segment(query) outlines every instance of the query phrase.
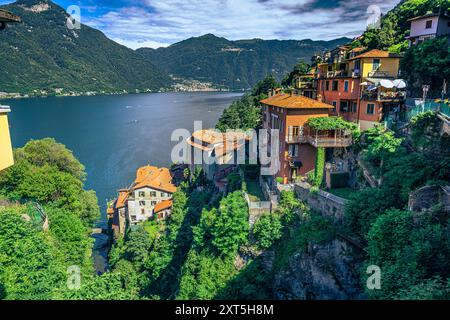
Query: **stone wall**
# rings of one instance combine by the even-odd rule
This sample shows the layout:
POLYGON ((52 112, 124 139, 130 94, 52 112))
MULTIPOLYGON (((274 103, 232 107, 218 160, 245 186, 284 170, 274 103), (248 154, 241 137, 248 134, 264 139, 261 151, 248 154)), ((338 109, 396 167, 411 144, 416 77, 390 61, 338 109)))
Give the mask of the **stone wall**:
POLYGON ((310 191, 311 187, 309 184, 302 182, 295 184, 295 192, 298 198, 309 205, 311 209, 319 213, 324 216, 331 217, 336 223, 342 223, 344 219, 345 213, 345 207, 347 200, 336 196, 322 190, 315 192, 310 191))
POLYGON ((425 186, 411 193, 409 199, 408 208, 410 211, 414 211, 419 212, 428 210, 437 205, 440 204, 442 205, 444 210, 448 212, 450 211, 450 186, 443 187, 439 186, 425 186))

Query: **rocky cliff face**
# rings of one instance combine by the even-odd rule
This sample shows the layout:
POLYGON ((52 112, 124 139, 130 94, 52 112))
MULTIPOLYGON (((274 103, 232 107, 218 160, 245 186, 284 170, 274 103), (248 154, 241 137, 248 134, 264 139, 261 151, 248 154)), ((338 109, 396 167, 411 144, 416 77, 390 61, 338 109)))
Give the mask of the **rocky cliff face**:
POLYGON ((310 244, 307 250, 293 255, 286 266, 277 273, 274 280, 274 298, 284 300, 347 300, 364 299, 363 289, 360 284, 359 273, 362 259, 358 258, 358 254, 348 243, 335 239, 324 245, 310 244))

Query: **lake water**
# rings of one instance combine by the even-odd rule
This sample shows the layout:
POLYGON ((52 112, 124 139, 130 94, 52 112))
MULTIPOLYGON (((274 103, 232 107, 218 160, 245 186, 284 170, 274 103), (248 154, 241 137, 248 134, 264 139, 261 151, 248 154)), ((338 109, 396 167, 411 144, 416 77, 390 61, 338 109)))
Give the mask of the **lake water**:
POLYGON ((22 147, 28 140, 52 137, 66 145, 85 166, 88 174, 86 188, 96 190, 103 216, 107 199, 115 197, 117 189, 127 187, 134 181, 136 168, 148 164, 159 166, 170 166, 171 162, 170 156, 172 147, 171 134, 176 128, 184 128, 192 132, 195 121, 203 121, 203 128, 214 127, 224 108, 240 97, 240 93, 160 93, 156 94, 141 94, 114 96, 60 97, 9 100, 2 100, 2 104, 10 105, 12 111, 9 115, 12 142, 14 147, 22 147))

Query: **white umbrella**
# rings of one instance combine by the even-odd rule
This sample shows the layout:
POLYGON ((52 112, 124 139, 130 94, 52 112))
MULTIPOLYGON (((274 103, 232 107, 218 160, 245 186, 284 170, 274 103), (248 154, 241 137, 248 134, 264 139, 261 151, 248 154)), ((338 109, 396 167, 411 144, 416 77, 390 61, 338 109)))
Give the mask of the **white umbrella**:
POLYGON ((366 86, 370 84, 368 82, 364 82, 359 85, 361 86, 366 86))
POLYGON ((399 89, 402 89, 407 87, 407 86, 406 82, 402 79, 397 79, 393 81, 395 87, 399 89))
POLYGON ((389 88, 394 88, 395 85, 394 84, 392 81, 386 79, 382 79, 381 81, 380 79, 380 84, 382 87, 389 88))

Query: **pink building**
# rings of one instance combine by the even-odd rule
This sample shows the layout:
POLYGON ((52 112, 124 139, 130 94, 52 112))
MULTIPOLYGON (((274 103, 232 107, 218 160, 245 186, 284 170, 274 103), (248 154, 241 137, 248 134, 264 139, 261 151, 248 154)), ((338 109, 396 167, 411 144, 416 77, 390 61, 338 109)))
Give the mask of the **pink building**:
POLYGON ((406 38, 409 40, 410 46, 419 44, 424 41, 428 39, 434 38, 440 36, 445 36, 450 37, 450 16, 448 12, 442 13, 432 13, 410 19, 410 23, 411 21, 410 36, 406 38))

